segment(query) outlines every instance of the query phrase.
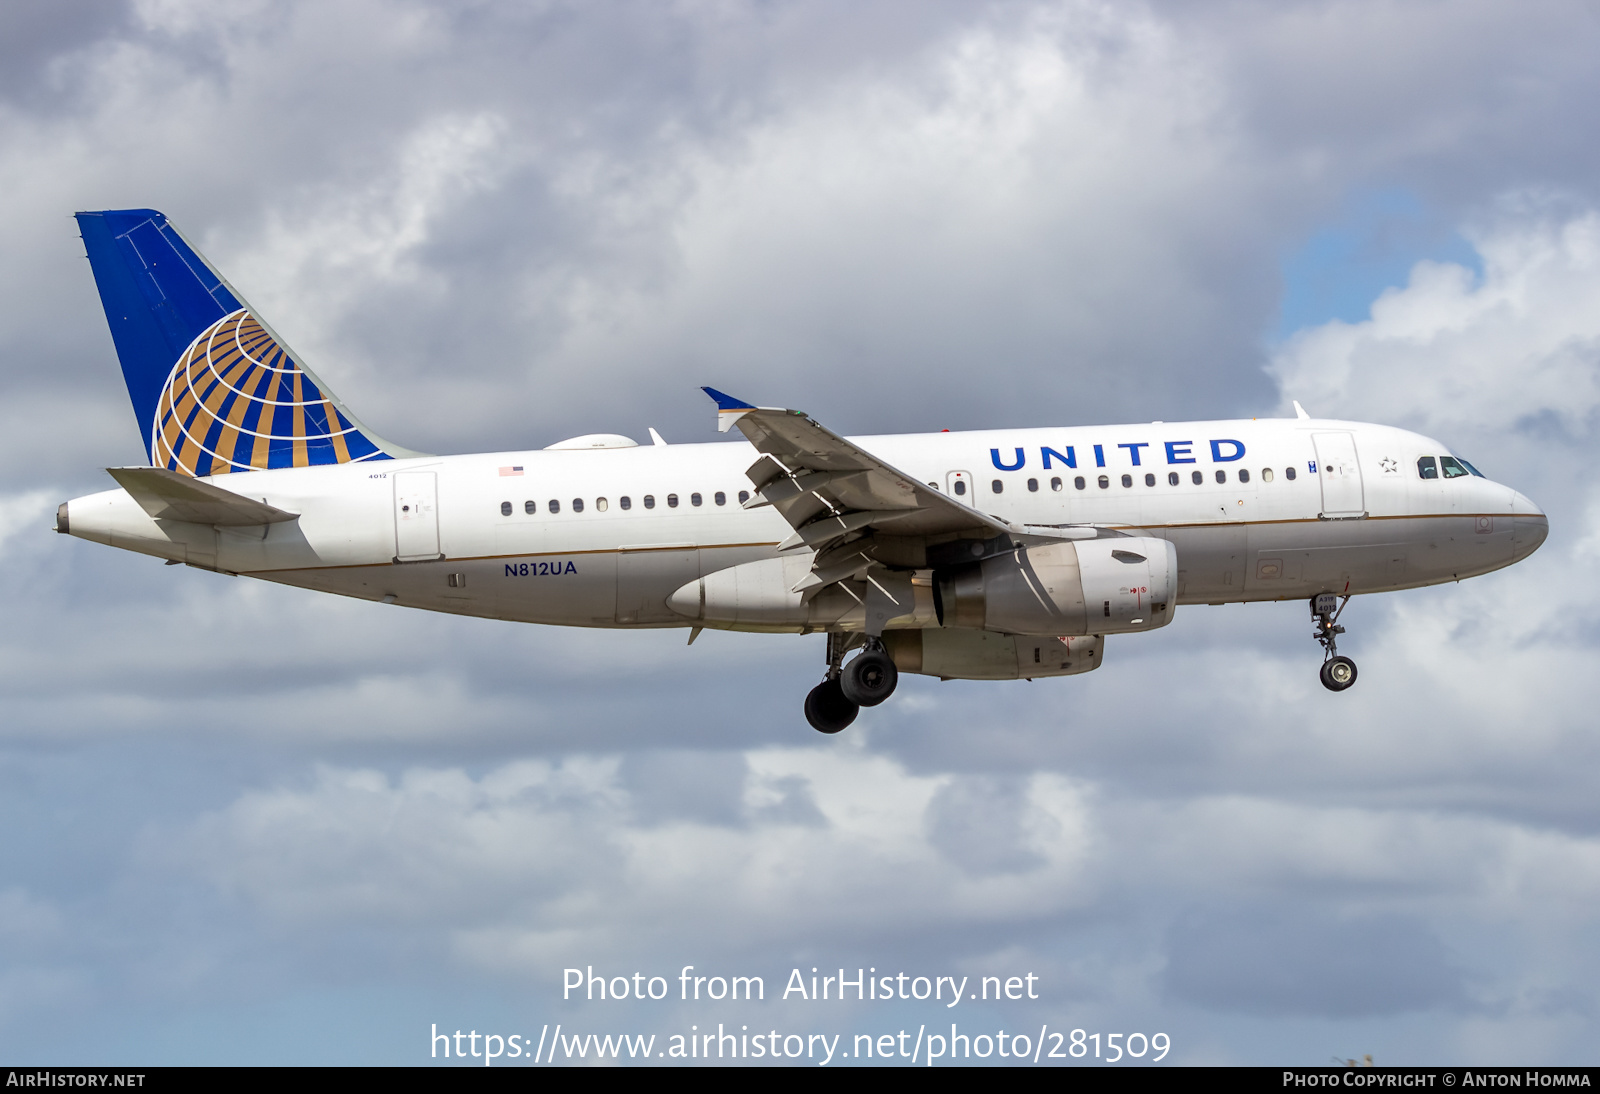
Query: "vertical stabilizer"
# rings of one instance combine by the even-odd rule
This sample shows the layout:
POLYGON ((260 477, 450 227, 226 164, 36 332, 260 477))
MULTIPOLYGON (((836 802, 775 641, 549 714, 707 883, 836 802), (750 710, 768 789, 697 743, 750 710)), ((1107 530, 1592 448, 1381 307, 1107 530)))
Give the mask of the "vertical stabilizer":
POLYGON ((252 470, 388 459, 413 454, 381 440, 360 423, 159 211, 138 208, 75 214, 151 464, 196 477, 252 470))

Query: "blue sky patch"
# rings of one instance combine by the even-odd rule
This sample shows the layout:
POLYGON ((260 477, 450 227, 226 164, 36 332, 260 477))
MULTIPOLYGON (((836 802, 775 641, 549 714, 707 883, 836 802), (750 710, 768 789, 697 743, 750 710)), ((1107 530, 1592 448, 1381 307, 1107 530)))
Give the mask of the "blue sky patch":
POLYGON ((1474 247, 1439 210, 1429 207, 1414 193, 1401 187, 1352 194, 1336 220, 1315 233, 1282 261, 1283 289, 1274 337, 1280 341, 1301 329, 1337 319, 1353 323, 1369 319, 1371 305, 1385 289, 1405 285, 1416 262, 1426 260, 1455 263, 1482 274, 1481 259, 1474 247))

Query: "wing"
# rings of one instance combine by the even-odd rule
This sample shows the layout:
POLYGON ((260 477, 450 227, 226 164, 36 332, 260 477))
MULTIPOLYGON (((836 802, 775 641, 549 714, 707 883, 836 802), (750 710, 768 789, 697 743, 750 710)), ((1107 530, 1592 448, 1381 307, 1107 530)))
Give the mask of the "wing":
POLYGON ((801 411, 756 407, 711 388, 703 388, 719 407, 719 430, 737 426, 762 455, 746 472, 760 497, 747 506, 772 505, 795 531, 779 547, 780 551, 809 548, 818 552, 811 573, 794 591, 813 590, 853 578, 868 578, 872 565, 909 569, 938 564, 941 557, 968 559, 991 551, 996 540, 1023 529, 956 501, 821 426, 801 411))

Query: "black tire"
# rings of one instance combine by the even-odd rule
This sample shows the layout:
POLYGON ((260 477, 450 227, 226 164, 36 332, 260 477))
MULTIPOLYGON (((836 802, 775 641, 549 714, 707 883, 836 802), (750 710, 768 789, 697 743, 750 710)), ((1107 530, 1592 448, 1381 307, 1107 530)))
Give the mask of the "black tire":
POLYGON ((838 678, 831 678, 812 689, 805 700, 804 709, 808 723, 817 731, 827 734, 837 733, 851 725, 859 713, 859 706, 844 697, 838 678))
POLYGON ((881 704, 893 694, 898 682, 898 670, 888 654, 880 650, 868 650, 859 655, 843 667, 840 679, 840 684, 845 697, 860 706, 869 707, 881 704))
POLYGON ((1352 659, 1342 656, 1336 656, 1326 661, 1321 669, 1320 678, 1324 687, 1331 691, 1340 692, 1353 685, 1357 677, 1357 667, 1352 659))

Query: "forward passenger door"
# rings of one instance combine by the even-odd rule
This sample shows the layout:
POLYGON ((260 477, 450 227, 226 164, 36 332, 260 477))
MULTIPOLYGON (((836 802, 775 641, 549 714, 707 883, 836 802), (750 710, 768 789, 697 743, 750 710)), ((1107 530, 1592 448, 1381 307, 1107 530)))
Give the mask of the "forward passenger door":
POLYGON ((1364 490, 1353 434, 1348 432, 1314 433, 1313 441, 1317 455, 1318 471, 1322 494, 1322 519, 1353 519, 1365 517, 1364 490))

